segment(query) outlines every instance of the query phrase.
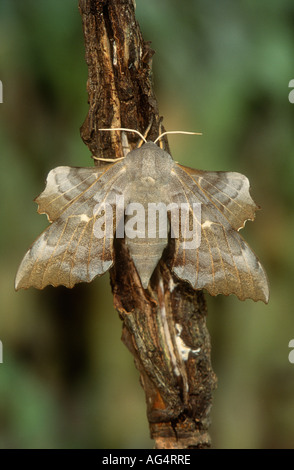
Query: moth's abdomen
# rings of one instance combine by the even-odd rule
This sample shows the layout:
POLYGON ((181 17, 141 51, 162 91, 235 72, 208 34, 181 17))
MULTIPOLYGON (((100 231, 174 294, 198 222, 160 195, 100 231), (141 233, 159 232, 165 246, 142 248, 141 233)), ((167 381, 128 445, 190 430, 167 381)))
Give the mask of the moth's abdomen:
POLYGON ((129 203, 126 207, 125 214, 125 240, 130 254, 140 278, 143 288, 147 288, 151 277, 161 257, 164 250, 168 243, 168 236, 170 228, 167 212, 167 206, 165 198, 164 186, 157 188, 155 180, 146 172, 141 179, 141 185, 138 189, 137 184, 134 187, 134 194, 137 196, 132 199, 138 201, 129 203), (150 191, 150 184, 152 185, 150 191))
POLYGON ((168 242, 168 238, 137 238, 131 239, 126 236, 126 243, 128 247, 131 257, 134 263, 142 284, 145 289, 147 288, 151 277, 157 265, 168 242))

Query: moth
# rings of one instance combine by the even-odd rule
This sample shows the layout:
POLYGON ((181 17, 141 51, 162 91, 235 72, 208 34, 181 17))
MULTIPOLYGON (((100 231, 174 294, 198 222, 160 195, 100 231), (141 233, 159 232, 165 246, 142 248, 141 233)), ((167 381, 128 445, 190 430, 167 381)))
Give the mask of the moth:
POLYGON ((172 272, 181 280, 188 282, 195 289, 206 289, 212 296, 235 294, 241 301, 250 298, 268 303, 269 289, 266 274, 259 260, 238 232, 248 220, 253 220, 258 207, 250 196, 248 179, 240 173, 217 171, 202 171, 183 166, 175 162, 170 155, 156 144, 163 134, 153 142, 145 140, 142 146, 129 152, 123 159, 95 167, 84 168, 61 166, 54 169, 48 174, 45 190, 35 199, 40 214, 46 214, 51 224, 36 240, 26 253, 18 269, 15 285, 16 289, 34 287, 42 290, 47 285, 72 287, 78 282, 89 282, 108 271, 114 263, 114 237, 123 235, 143 287, 147 289, 151 277, 169 242, 171 234, 175 236, 171 265, 172 272), (180 212, 167 209, 168 230, 162 233, 157 227, 141 232, 149 218, 148 209, 153 203, 153 208, 160 204, 169 208, 185 207, 177 229, 172 224, 172 218, 180 212), (146 212, 133 222, 133 232, 127 233, 123 231, 132 220, 130 207, 133 203, 146 212), (196 223, 197 242, 191 247, 191 228, 196 223), (200 207, 201 211, 195 212, 195 207, 200 207), (117 210, 118 200, 122 206, 117 210))

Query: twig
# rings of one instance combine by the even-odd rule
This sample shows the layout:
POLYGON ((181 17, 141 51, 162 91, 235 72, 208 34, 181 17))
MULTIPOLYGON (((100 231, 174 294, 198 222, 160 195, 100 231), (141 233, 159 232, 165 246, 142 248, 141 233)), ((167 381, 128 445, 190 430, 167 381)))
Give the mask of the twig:
MULTIPOLYGON (((169 252, 166 251, 153 276, 147 293, 142 286, 123 240, 116 240, 115 264, 111 271, 111 281, 115 306, 123 322, 122 340, 134 356, 136 366, 140 372, 141 382, 146 394, 147 412, 151 436, 155 441, 155 448, 210 448, 210 438, 207 431, 213 390, 217 381, 211 367, 209 335, 206 326, 206 306, 202 292, 195 292, 186 284, 176 279, 169 269, 169 252)), ((142 133, 150 126, 148 138, 154 141, 158 135, 161 121, 151 81, 151 64, 153 53, 148 43, 144 42, 138 23, 135 18, 134 4, 132 0, 79 0, 79 7, 83 23, 88 74, 89 112, 81 129, 81 135, 85 143, 95 157, 110 158, 120 158, 124 155, 120 132, 99 132, 99 128, 123 127, 136 129, 142 133)), ((136 135, 128 135, 130 148, 136 146, 136 135)), ((163 140, 165 149, 169 151, 166 136, 163 140)), ((95 164, 102 164, 96 159, 95 164)))

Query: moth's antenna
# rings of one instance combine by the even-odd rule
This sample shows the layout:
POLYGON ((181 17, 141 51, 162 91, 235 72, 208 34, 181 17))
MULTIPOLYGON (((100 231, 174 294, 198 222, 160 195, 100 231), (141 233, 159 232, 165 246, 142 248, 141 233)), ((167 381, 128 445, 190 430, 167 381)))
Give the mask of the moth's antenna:
POLYGON ((124 128, 102 128, 104 129, 99 129, 99 131, 112 131, 117 130, 131 132, 138 134, 145 143, 147 143, 147 142, 144 136, 138 131, 134 129, 124 128))
POLYGON ((202 135, 202 133, 193 132, 183 131, 166 131, 158 136, 154 142, 155 143, 165 135, 168 134, 181 134, 198 135, 202 135))

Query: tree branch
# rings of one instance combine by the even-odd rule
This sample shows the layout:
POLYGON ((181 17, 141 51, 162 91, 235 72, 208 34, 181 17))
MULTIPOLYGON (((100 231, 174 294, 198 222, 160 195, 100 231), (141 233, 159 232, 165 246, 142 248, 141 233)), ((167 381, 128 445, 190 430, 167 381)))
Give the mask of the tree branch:
MULTIPOLYGON (((203 448, 211 446, 208 433, 209 415, 216 379, 211 367, 209 335, 206 326, 206 305, 202 292, 196 292, 185 283, 179 281, 169 270, 169 261, 174 247, 170 244, 152 277, 148 290, 144 290, 123 240, 115 240, 115 263, 110 273, 115 306, 123 322, 122 340, 134 356, 136 366, 140 372, 141 382, 146 394, 147 412, 151 436, 155 441, 156 448, 203 448)), ((98 128, 123 127, 136 129, 143 133, 150 126, 148 138, 153 141, 158 135, 161 122, 151 80, 151 64, 153 53, 148 43, 144 42, 138 23, 135 18, 134 4, 132 0, 79 0, 79 7, 83 23, 88 74, 89 112, 81 129, 82 138, 94 156, 109 158, 120 158, 124 155, 120 132, 100 133, 98 128)), ((127 142, 132 149, 136 146, 137 136, 130 134, 127 142)), ((166 138, 163 145, 169 151, 166 138)))

